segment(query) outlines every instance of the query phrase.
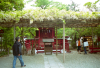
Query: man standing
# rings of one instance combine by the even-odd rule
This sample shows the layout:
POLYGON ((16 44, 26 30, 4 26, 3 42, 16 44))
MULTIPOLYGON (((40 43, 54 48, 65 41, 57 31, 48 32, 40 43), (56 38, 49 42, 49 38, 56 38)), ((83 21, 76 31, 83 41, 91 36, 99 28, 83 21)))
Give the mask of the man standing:
POLYGON ((86 47, 84 43, 85 42, 88 40, 84 37, 86 36, 84 34, 83 43, 84 51, 85 53, 83 54, 87 54, 86 47))
POLYGON ((81 54, 81 47, 80 38, 78 38, 78 53, 81 54))
POLYGON ((17 37, 15 42, 13 46, 13 53, 14 57, 13 64, 13 68, 15 68, 17 58, 18 58, 21 64, 21 67, 25 67, 26 65, 25 66, 22 58, 21 47, 20 39, 21 38, 17 37))

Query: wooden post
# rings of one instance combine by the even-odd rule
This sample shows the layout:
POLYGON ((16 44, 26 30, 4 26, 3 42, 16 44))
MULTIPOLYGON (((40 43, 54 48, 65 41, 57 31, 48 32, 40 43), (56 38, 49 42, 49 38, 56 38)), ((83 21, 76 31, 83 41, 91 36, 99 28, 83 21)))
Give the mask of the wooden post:
POLYGON ((56 57, 57 55, 57 51, 58 49, 57 42, 58 44, 57 39, 57 26, 56 29, 56 57))
POLYGON ((2 35, 1 37, 1 53, 2 51, 2 35))
POLYGON ((52 30, 52 39, 53 37, 53 28, 52 30))
POLYGON ((93 35, 93 26, 92 28, 92 35, 93 47, 94 47, 93 35))
POLYGON ((7 49, 8 53, 8 57, 9 55, 9 48, 7 49))
POLYGON ((23 56, 24 54, 24 32, 23 34, 24 30, 22 25, 22 37, 23 49, 23 56))
POLYGON ((63 23, 63 63, 65 60, 65 23, 63 23))
POLYGON ((14 26, 14 43, 15 41, 15 24, 14 26))
POLYGON ((39 37, 38 46, 39 48, 40 42, 40 27, 39 29, 39 37))

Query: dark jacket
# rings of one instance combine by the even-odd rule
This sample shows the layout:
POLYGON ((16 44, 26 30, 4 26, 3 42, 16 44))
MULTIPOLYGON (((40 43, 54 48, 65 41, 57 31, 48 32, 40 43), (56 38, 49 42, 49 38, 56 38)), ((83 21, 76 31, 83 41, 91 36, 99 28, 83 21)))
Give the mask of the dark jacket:
POLYGON ((18 54, 22 55, 21 50, 21 43, 17 41, 16 41, 13 46, 13 54, 14 56, 18 56, 18 54))
POLYGON ((84 37, 83 42, 86 42, 88 40, 85 38, 84 37))

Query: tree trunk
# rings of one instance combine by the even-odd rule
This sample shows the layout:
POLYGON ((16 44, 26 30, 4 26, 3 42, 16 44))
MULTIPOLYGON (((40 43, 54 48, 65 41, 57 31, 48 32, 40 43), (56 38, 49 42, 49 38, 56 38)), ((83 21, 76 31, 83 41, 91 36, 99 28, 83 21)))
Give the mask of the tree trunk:
POLYGON ((6 47, 6 53, 8 50, 7 45, 8 41, 7 40, 6 47))
POLYGON ((34 54, 34 52, 33 50, 36 50, 34 48, 36 44, 36 40, 34 34, 32 34, 32 33, 29 29, 29 31, 34 38, 34 44, 32 48, 32 53, 33 52, 32 54, 34 54))
POLYGON ((2 35, 1 37, 1 53, 2 51, 2 35))
POLYGON ((76 32, 75 34, 75 43, 76 41, 76 32))

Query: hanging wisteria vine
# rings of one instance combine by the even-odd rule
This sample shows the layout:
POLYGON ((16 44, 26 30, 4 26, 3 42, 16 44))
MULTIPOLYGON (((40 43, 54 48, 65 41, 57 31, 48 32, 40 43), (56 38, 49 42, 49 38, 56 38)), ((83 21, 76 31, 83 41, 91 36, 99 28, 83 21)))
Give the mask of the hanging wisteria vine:
POLYGON ((12 11, 8 12, 0 11, 0 23, 4 23, 13 22, 18 23, 20 21, 20 17, 22 19, 30 19, 31 20, 32 19, 34 21, 40 21, 41 22, 45 20, 49 21, 50 20, 55 21, 59 19, 62 20, 62 19, 65 20, 73 20, 71 19, 76 20, 82 20, 80 19, 84 20, 82 19, 87 20, 91 20, 96 19, 96 20, 100 19, 100 12, 95 12, 91 13, 87 12, 76 12, 63 10, 59 10, 55 8, 51 8, 53 9, 37 9, 33 10, 33 9, 28 10, 16 11, 12 11))

